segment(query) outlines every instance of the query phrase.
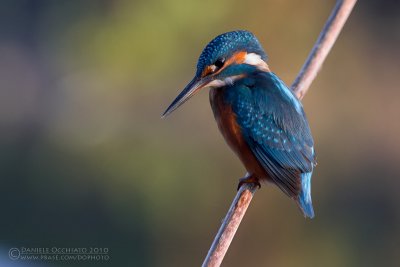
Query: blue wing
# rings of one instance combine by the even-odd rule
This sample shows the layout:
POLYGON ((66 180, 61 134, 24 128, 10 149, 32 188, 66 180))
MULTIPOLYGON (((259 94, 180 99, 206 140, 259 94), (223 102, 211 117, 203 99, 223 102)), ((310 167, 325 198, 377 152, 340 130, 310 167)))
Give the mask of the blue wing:
POLYGON ((309 217, 313 217, 310 188, 311 174, 316 163, 311 132, 301 104, 286 85, 274 73, 259 73, 253 76, 238 81, 227 93, 226 99, 232 107, 243 135, 251 150, 275 183, 288 195, 296 199, 304 213, 309 217))

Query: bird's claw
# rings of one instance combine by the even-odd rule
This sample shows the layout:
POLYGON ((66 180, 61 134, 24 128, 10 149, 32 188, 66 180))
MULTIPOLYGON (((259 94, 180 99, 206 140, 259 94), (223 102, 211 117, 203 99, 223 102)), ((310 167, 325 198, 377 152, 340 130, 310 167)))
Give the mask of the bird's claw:
POLYGON ((256 178, 252 176, 245 176, 247 177, 240 178, 239 181, 237 189, 238 191, 243 184, 247 184, 252 183, 250 184, 255 184, 258 188, 259 190, 261 187, 261 183, 260 185, 259 179, 256 178))

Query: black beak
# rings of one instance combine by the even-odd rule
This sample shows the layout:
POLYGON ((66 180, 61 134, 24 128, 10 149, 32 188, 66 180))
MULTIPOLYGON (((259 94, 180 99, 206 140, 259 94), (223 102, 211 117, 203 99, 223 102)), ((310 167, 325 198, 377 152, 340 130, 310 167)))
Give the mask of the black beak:
POLYGON ((211 82, 210 78, 206 77, 202 79, 195 77, 182 91, 175 99, 166 110, 162 115, 162 118, 165 118, 167 116, 179 107, 184 103, 192 96, 211 82))

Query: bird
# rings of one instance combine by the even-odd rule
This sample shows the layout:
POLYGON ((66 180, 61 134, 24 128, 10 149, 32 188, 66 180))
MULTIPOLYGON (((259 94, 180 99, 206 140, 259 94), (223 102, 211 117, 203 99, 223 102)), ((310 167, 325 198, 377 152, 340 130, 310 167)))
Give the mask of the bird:
POLYGON ((276 185, 288 196, 295 201, 306 218, 314 218, 314 212, 311 195, 311 178, 316 162, 316 157, 314 149, 314 142, 306 115, 301 102, 287 85, 274 73, 270 69, 267 63, 268 57, 262 46, 254 34, 246 30, 236 30, 219 35, 209 42, 203 50, 197 62, 197 70, 194 77, 172 102, 161 116, 165 117, 175 110, 203 88, 210 88, 209 94, 211 107, 218 127, 226 142, 243 164, 247 171, 246 177, 240 179, 239 187, 244 183, 253 183, 261 187, 261 183, 271 183, 276 185))

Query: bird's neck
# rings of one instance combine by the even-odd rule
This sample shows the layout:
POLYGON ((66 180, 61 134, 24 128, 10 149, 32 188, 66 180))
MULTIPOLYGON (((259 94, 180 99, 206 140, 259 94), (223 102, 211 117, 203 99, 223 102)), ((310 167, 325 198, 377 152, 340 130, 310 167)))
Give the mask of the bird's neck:
POLYGON ((268 64, 263 60, 261 56, 255 53, 247 53, 245 56, 244 61, 243 63, 254 66, 257 70, 263 71, 266 72, 270 72, 270 70, 268 64))

